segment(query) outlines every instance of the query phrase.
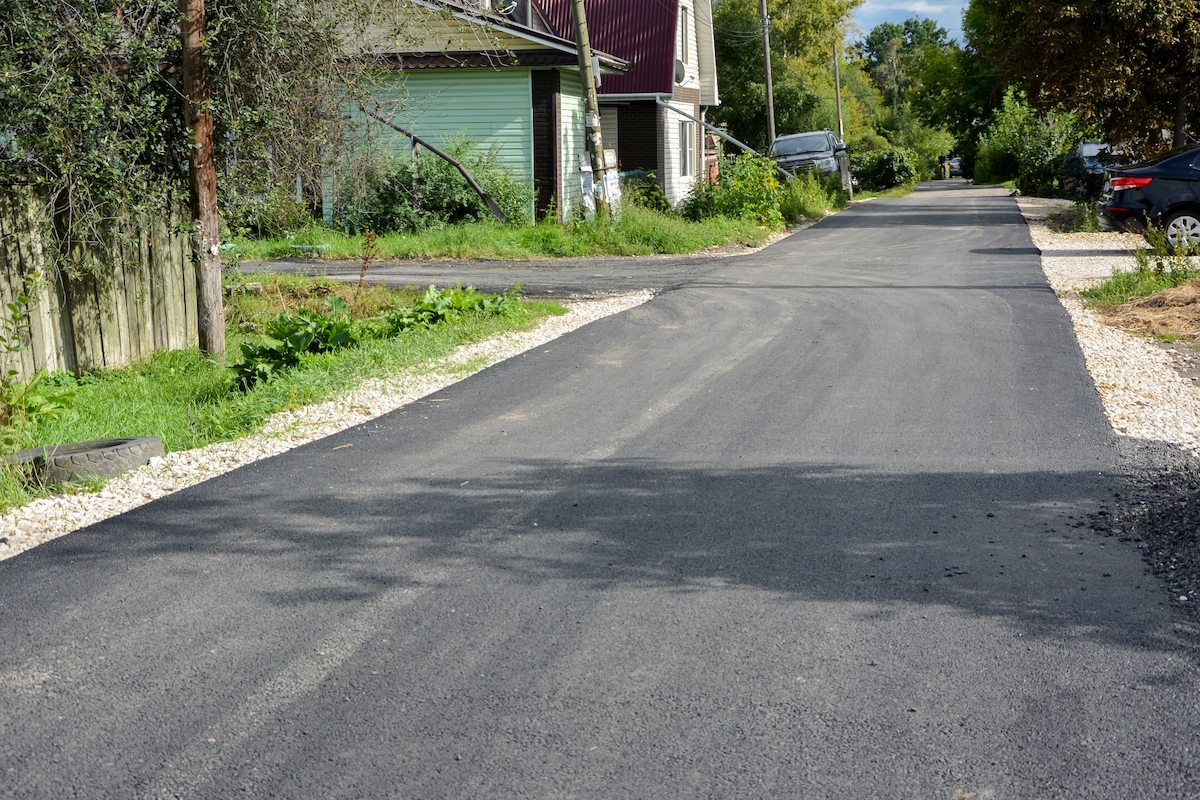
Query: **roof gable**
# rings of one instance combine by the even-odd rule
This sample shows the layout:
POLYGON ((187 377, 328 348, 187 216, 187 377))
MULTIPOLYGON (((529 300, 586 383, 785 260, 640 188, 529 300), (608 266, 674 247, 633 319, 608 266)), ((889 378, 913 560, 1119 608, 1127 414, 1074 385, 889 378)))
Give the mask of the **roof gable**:
MULTIPOLYGON (((678 1, 674 0, 585 0, 589 37, 592 47, 630 62, 630 70, 626 75, 606 76, 602 79, 602 94, 673 94, 678 1)), ((570 0, 533 0, 560 37, 574 41, 574 28, 570 0)))
MULTIPOLYGON (((419 52, 423 55, 443 54, 448 57, 447 63, 427 64, 423 66, 472 66, 473 59, 458 56, 483 54, 489 58, 488 66, 529 66, 550 65, 544 56, 540 60, 529 51, 556 52, 560 58, 553 63, 569 64, 578 60, 574 37, 568 38, 508 19, 501 15, 476 11, 460 0, 409 0, 414 4, 435 12, 423 19, 413 42, 387 43, 381 50, 386 53, 419 52), (507 52, 516 53, 516 59, 508 57, 507 52)), ((624 72, 628 66, 626 62, 609 54, 601 47, 594 47, 594 53, 599 59, 603 73, 624 72)))

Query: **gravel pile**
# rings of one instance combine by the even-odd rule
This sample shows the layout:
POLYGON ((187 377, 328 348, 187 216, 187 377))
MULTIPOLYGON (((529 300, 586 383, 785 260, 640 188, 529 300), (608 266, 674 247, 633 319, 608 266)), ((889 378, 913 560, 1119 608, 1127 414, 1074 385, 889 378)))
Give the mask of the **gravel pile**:
POLYGON ((1073 320, 1076 336, 1114 431, 1133 439, 1125 450, 1127 489, 1109 506, 1103 506, 1089 524, 1097 533, 1135 542, 1154 573, 1165 582, 1173 602, 1195 618, 1200 617, 1200 463, 1200 390, 1178 370, 1189 370, 1194 359, 1190 354, 1169 351, 1150 341, 1106 325, 1082 304, 1076 292, 1110 278, 1115 269, 1132 270, 1136 263, 1129 251, 1146 245, 1140 237, 1113 233, 1054 233, 1045 220, 1058 206, 1057 202, 1024 197, 1018 202, 1029 224, 1034 243, 1042 250, 1042 265, 1049 282, 1073 320))
POLYGON ((36 500, 0 518, 0 561, 37 545, 137 507, 168 494, 245 465, 355 426, 440 390, 491 365, 541 345, 593 321, 645 303, 654 295, 649 290, 583 301, 560 301, 570 309, 570 314, 548 318, 531 331, 505 334, 482 342, 463 346, 439 362, 380 381, 369 381, 345 397, 271 416, 259 433, 238 440, 170 454, 108 483, 100 492, 57 496, 36 500))

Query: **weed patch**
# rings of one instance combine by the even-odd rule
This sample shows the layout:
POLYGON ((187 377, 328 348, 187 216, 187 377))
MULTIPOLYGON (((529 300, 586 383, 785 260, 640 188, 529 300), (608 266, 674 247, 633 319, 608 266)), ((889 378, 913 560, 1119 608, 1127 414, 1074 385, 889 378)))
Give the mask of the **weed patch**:
MULTIPOLYGON (((507 226, 487 221, 454 225, 408 233, 379 234, 374 249, 378 259, 516 259, 618 255, 680 254, 718 245, 739 244, 760 245, 773 231, 753 220, 716 217, 692 222, 675 215, 628 204, 616 218, 608 219, 577 220, 565 224, 550 220, 529 226, 507 226)), ((234 238, 231 256, 241 261, 259 261, 297 256, 292 245, 328 245, 323 254, 334 259, 361 259, 363 254, 363 237, 314 226, 287 237, 260 239, 234 238)))
MULTIPOLYGON (((21 447, 120 437, 157 436, 169 452, 194 448, 251 434, 272 414, 325 400, 370 379, 384 378, 449 355, 456 347, 504 332, 527 329, 546 316, 565 313, 556 303, 512 299, 504 314, 464 313, 435 326, 409 326, 388 338, 365 338, 353 346, 304 353, 294 367, 282 370, 244 391, 234 391, 237 375, 226 364, 203 357, 197 349, 160 352, 128 368, 75 375, 57 372, 42 379, 47 388, 71 395, 68 414, 39 419, 37 426, 25 432, 21 447)), ((294 276, 252 275, 237 277, 226 298, 231 362, 246 341, 259 341, 277 316, 288 313, 302 319, 335 313, 352 298, 356 286, 294 276)), ((359 298, 360 306, 375 317, 419 305, 425 292, 366 285, 359 298)), ((10 509, 50 490, 28 483, 17 470, 0 471, 0 507, 10 509)), ((340 338, 336 331, 330 331, 329 340, 340 338)))

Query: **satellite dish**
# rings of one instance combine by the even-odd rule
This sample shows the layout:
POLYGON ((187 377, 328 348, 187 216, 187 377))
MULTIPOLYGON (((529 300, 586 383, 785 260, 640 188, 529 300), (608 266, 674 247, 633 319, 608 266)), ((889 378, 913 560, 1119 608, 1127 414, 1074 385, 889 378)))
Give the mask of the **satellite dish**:
POLYGON ((674 71, 674 79, 676 83, 682 83, 686 77, 686 65, 680 60, 676 59, 674 71))

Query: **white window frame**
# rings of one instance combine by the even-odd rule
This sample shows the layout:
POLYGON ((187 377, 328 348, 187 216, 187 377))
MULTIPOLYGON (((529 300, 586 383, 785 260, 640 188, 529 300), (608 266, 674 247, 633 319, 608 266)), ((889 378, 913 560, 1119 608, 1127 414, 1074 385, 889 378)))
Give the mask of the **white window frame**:
POLYGON ((693 123, 689 121, 680 121, 679 126, 679 135, 680 177, 691 177, 694 173, 694 148, 695 148, 693 123))
POLYGON ((681 6, 679 10, 680 18, 680 37, 679 58, 684 64, 688 64, 690 59, 689 34, 689 9, 685 6, 681 6))

